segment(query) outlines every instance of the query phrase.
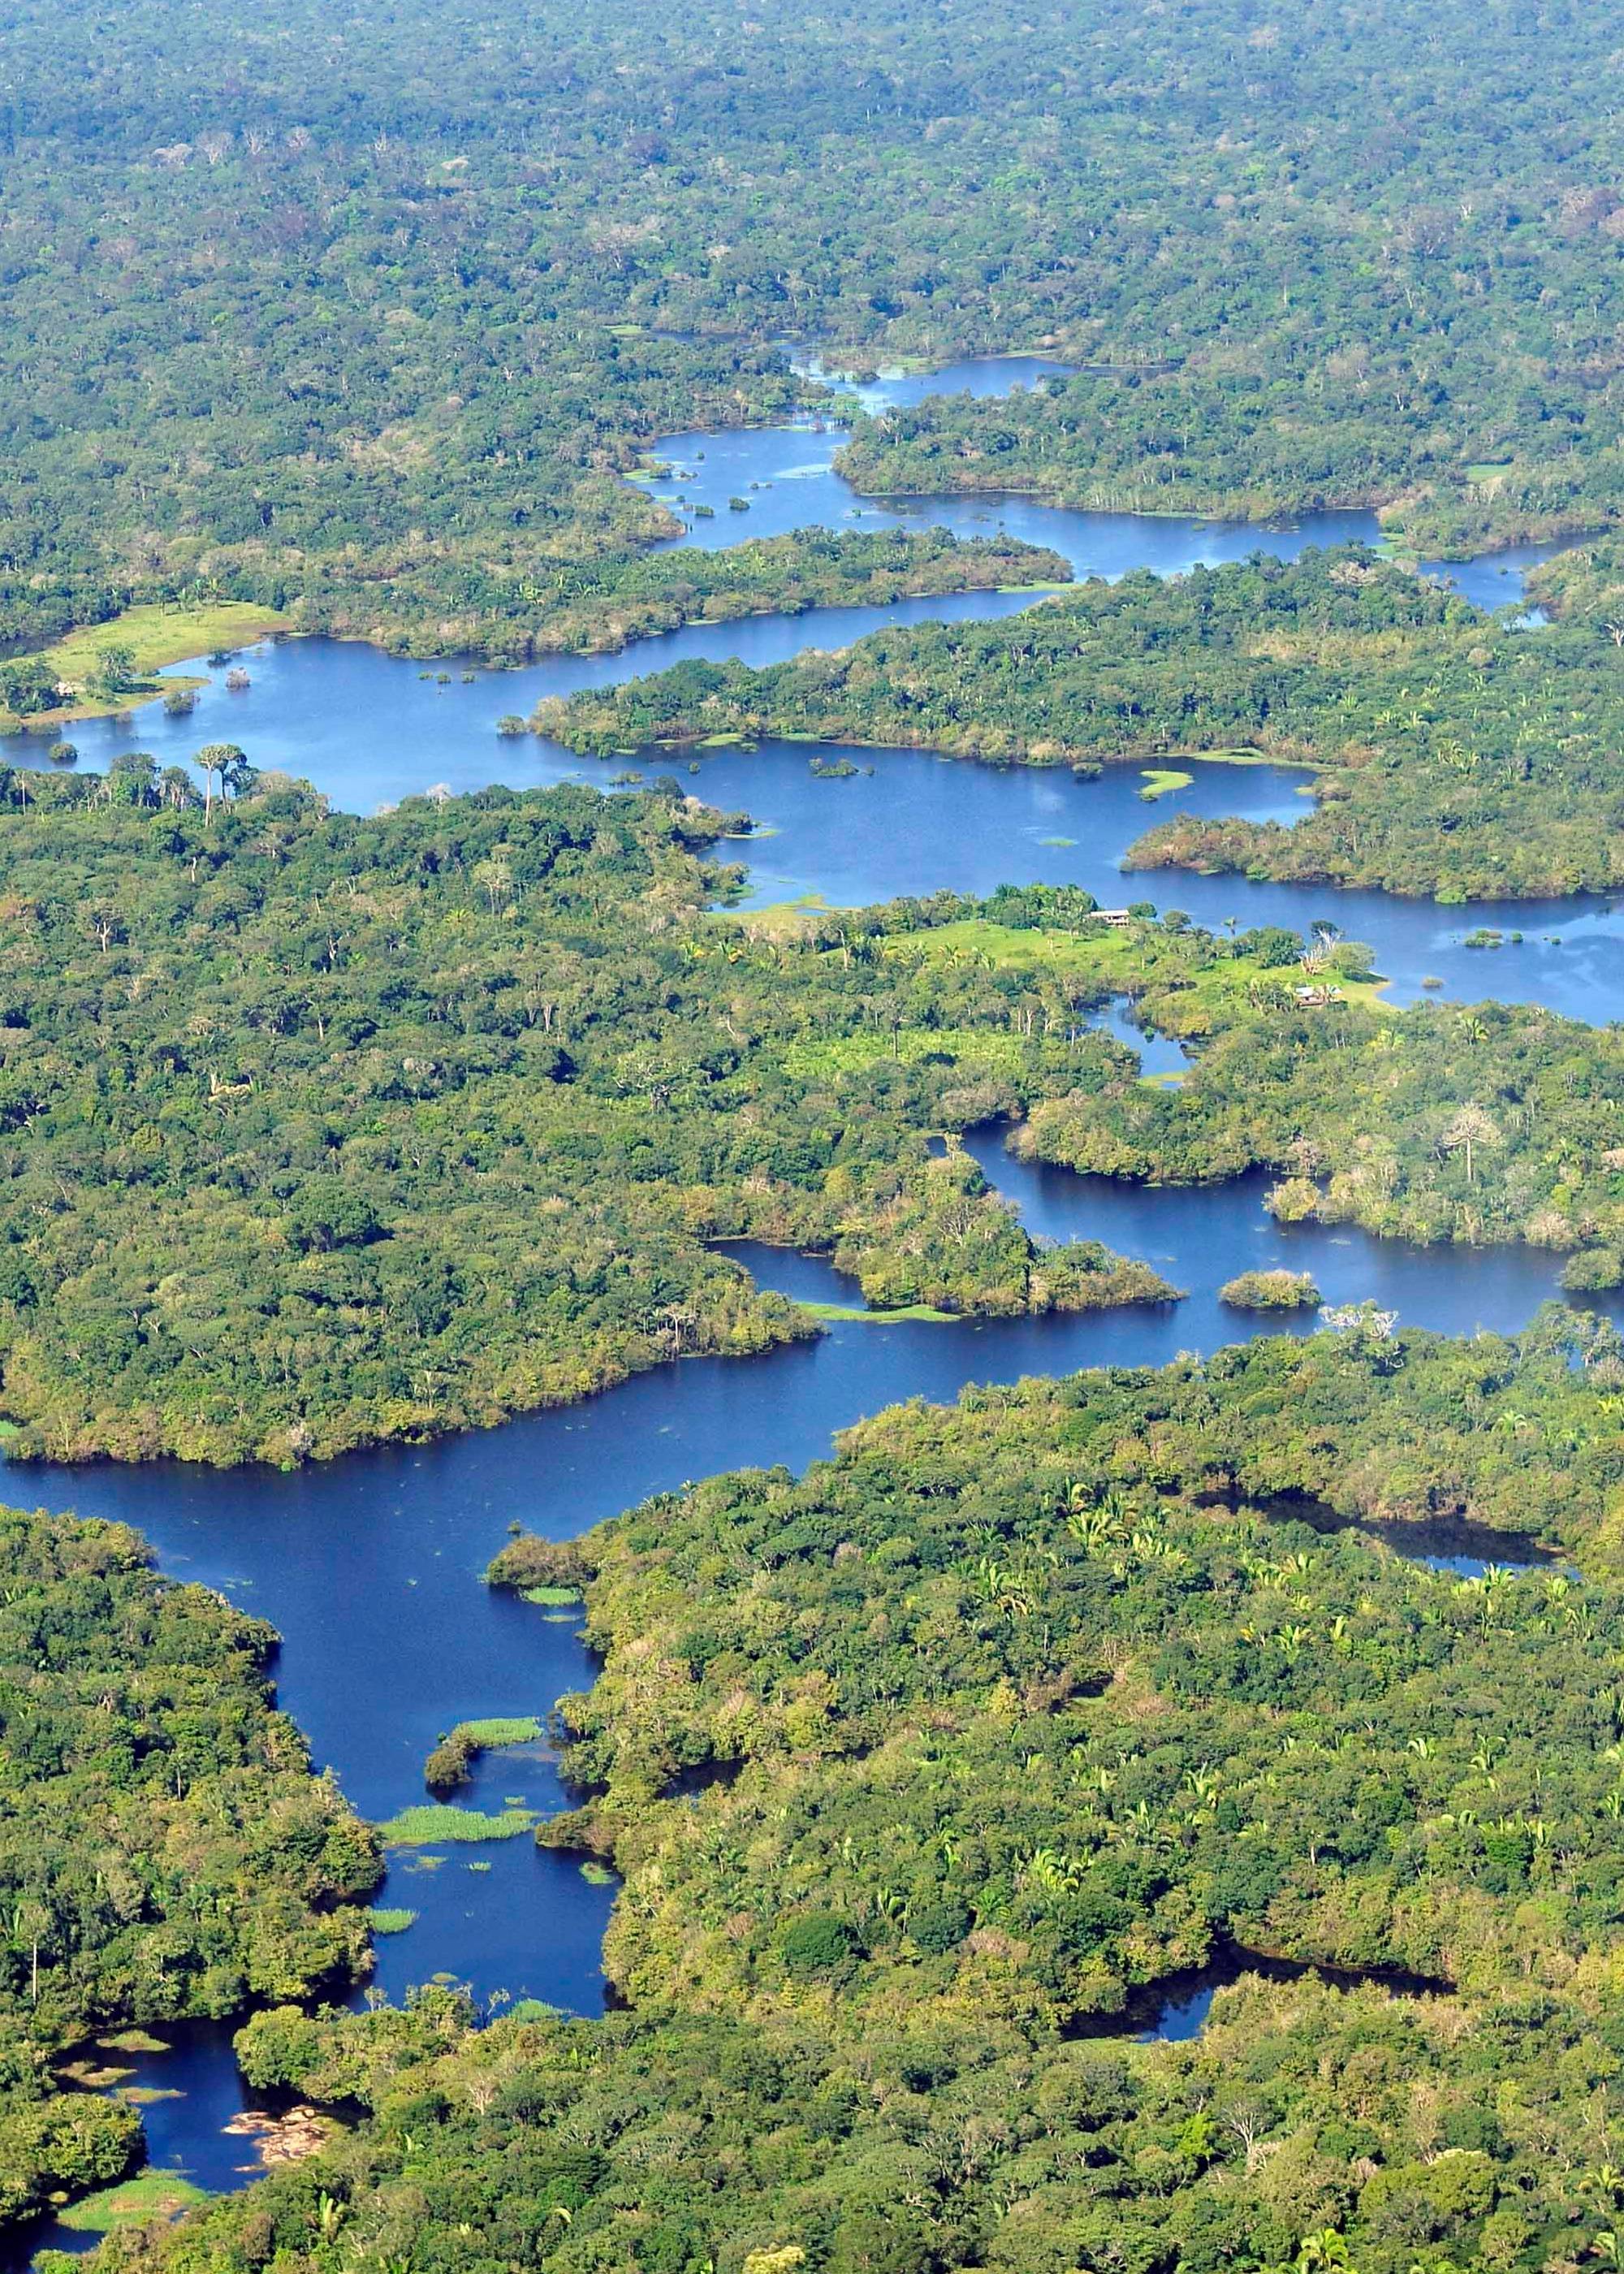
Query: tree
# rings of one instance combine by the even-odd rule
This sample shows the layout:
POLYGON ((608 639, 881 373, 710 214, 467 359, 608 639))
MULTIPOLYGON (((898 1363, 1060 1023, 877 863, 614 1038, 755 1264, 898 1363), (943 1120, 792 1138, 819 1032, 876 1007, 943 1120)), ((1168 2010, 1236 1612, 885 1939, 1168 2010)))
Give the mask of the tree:
POLYGON ((122 754, 113 759, 109 768, 109 794, 115 802, 133 806, 147 805, 155 801, 156 760, 150 753, 136 751, 122 754))
POLYGON ((135 651, 129 644, 113 641, 98 648, 90 682, 93 691, 103 697, 113 697, 129 691, 139 684, 136 670, 135 651))
POLYGON ((23 657, 0 666, 0 704, 19 717, 34 716, 54 708, 58 701, 57 675, 42 655, 23 657))
POLYGON ((241 747, 231 743, 212 743, 200 748, 194 761, 206 778, 206 824, 212 817, 214 782, 218 778, 222 800, 229 794, 237 794, 250 785, 254 776, 241 747))
POLYGON ((1463 1149, 1469 1185, 1474 1181, 1474 1147, 1491 1147, 1500 1142, 1501 1133, 1497 1125, 1482 1107, 1468 1100, 1437 1141, 1440 1149, 1447 1153, 1463 1149))

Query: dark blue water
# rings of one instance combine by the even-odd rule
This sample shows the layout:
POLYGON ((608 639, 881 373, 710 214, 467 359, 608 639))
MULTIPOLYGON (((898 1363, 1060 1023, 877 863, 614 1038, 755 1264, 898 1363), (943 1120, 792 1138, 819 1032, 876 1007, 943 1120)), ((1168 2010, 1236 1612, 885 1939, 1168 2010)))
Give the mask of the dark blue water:
MULTIPOLYGON (((811 776, 805 746, 769 744, 759 752, 650 757, 649 772, 699 764, 696 794, 750 812, 768 835, 749 849, 756 902, 816 894, 832 905, 858 905, 935 888, 986 892, 1000 882, 1079 882, 1107 905, 1139 898, 1182 907, 1210 927, 1281 922, 1298 930, 1320 915, 1372 945, 1401 1003, 1434 977, 1451 996, 1525 1000, 1592 1020, 1612 1015, 1605 985, 1624 931, 1620 905, 1591 900, 1478 905, 1456 913, 1424 902, 1166 871, 1124 877, 1121 856, 1150 824, 1177 811, 1289 823, 1304 812, 1304 771, 1192 764, 1192 787, 1147 805, 1140 768, 1115 768, 1081 785, 1066 771, 996 770, 915 752, 853 752, 868 773, 835 781, 811 776), (1486 954, 1464 947, 1468 933, 1485 925, 1524 939, 1486 954)), ((223 667, 208 673, 193 713, 178 720, 147 704, 130 720, 82 721, 71 733, 86 767, 139 744, 165 764, 185 762, 204 741, 237 741, 258 765, 308 778, 342 806, 365 812, 413 791, 609 779, 624 764, 594 764, 533 737, 499 738, 498 719, 528 713, 540 697, 622 682, 689 659, 773 664, 813 648, 838 648, 885 624, 1002 617, 1034 604, 1031 594, 984 592, 697 625, 637 643, 618 656, 559 657, 514 673, 491 672, 450 658, 444 687, 432 668, 356 644, 316 639, 262 644, 247 651, 248 690, 228 691, 223 667)), ((1278 556, 1378 533, 1370 514, 1320 514, 1286 529, 1062 509, 1016 496, 862 503, 831 468, 842 430, 808 421, 794 427, 667 437, 658 448, 685 476, 656 490, 717 508, 682 540, 713 547, 801 526, 943 524, 968 536, 998 530, 1056 548, 1081 577, 1148 567, 1163 575, 1265 551, 1278 556), (748 500, 748 514, 726 510, 733 495, 748 500)), ((880 380, 863 393, 870 408, 945 391, 999 394, 1057 369, 1041 358, 981 358, 927 377, 880 380)), ((1522 547, 1439 570, 1483 606, 1516 603, 1525 567, 1557 548, 1522 547)), ((56 730, 11 745, 41 761, 56 730)))
MULTIPOLYGON (((135 1469, 26 1467, 11 1479, 14 1497, 136 1524, 176 1577, 205 1581, 281 1629, 280 1696, 359 1809, 380 1819, 423 1798, 422 1759, 458 1719, 536 1711, 592 1679, 575 1613, 550 1614, 481 1585, 479 1573, 515 1525, 562 1539, 650 1495, 727 1468, 783 1462, 798 1470, 830 1453, 838 1429, 909 1396, 951 1401, 968 1382, 1003 1382, 1096 1364, 1153 1364, 1264 1331, 1309 1332, 1314 1315, 1264 1321, 1222 1306, 1216 1289, 1240 1269, 1278 1265, 1312 1270, 1328 1300, 1374 1299, 1413 1321, 1452 1332, 1519 1327, 1555 1289, 1555 1260, 1529 1249, 1452 1250, 1448 1260, 1320 1226, 1280 1228, 1261 1211, 1262 1177, 1214 1188, 1134 1188, 1014 1163, 989 1132, 969 1148, 1040 1236, 1093 1236, 1157 1263, 1189 1293, 1183 1302, 1077 1316, 946 1324, 838 1322, 817 1341, 748 1360, 697 1359, 666 1366, 585 1404, 419 1449, 380 1450, 289 1475, 258 1469, 222 1473, 171 1463, 135 1469)), ((392 1997, 436 1976, 467 1984, 482 2003, 500 1992, 594 2014, 605 2002, 599 1950, 613 1889, 590 1885, 575 1860, 519 1840, 395 1853, 379 1902, 417 1910, 416 1924, 378 1940, 376 1984, 392 1997)), ((185 2096, 154 2109, 154 2154, 212 2187, 241 2184, 252 2170, 219 2128, 242 2103, 224 2036, 189 2032, 163 2078, 185 2096)), ((512 1803, 546 1812, 566 1800, 547 1747, 487 1754, 458 1803, 495 1812, 512 1803)), ((861 1301, 860 1291, 823 1261, 744 1242, 731 1249, 758 1281, 803 1300, 861 1301)), ((1164 2035, 1200 2025, 1206 1984, 1170 2001, 1164 2035)), ((1434 1545, 1417 1537, 1394 1543, 1426 1559, 1434 1545)))
POLYGON ((1215 934, 1275 923, 1300 932, 1322 921, 1369 946, 1397 1005, 1418 999, 1429 977, 1452 999, 1528 1001, 1594 1023, 1618 1016, 1624 899, 1440 907, 1431 901, 1168 870, 1130 873, 1121 866, 1125 849, 1157 818, 1175 811, 1289 823, 1304 810, 1303 771, 1181 760, 1192 786, 1147 805, 1143 769, 1116 766, 1080 783, 1067 770, 998 769, 950 761, 932 753, 841 746, 828 752, 870 770, 835 779, 811 774, 806 746, 770 741, 757 750, 709 753, 694 790, 728 809, 747 806, 764 835, 719 847, 719 857, 745 860, 750 870, 747 906, 816 896, 831 906, 855 906, 944 887, 984 895, 1002 882, 1080 884, 1104 907, 1144 900, 1184 910, 1215 934), (1465 944, 1478 929, 1500 928, 1505 944, 1487 950, 1465 944))

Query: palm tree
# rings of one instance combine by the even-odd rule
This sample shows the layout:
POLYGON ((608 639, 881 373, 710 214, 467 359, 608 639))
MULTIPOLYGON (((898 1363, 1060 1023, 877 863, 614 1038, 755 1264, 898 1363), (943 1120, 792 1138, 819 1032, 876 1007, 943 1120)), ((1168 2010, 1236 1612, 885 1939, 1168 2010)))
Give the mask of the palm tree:
POLYGON ((218 777, 222 799, 244 787, 252 775, 245 754, 239 746, 229 743, 211 743, 198 750, 195 762, 206 778, 206 826, 212 817, 214 781, 218 777))

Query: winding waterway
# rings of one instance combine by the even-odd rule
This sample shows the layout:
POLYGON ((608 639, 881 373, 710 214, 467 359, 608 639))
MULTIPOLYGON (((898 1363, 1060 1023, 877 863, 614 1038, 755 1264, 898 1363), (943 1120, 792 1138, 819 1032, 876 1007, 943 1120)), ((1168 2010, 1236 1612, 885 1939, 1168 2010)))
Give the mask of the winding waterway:
MULTIPOLYGON (((1261 1209, 1262 1178, 1204 1190, 1141 1189, 1015 1163, 987 1132, 971 1148, 1036 1234, 1093 1237, 1155 1262, 1187 1293, 1183 1302, 1077 1317, 932 1324, 838 1322, 816 1342, 745 1360, 695 1359, 666 1366, 581 1405, 422 1448, 379 1450, 291 1475, 184 1467, 31 1467, 11 1480, 15 1498, 135 1524, 176 1576, 207 1582, 279 1628, 281 1698, 358 1809, 381 1820, 421 1798, 424 1756, 460 1718, 545 1712, 593 1676, 575 1613, 547 1614, 482 1586, 479 1574, 512 1525, 568 1537, 652 1492, 740 1465, 805 1465, 829 1454, 837 1430, 891 1401, 1096 1364, 1154 1364, 1265 1329, 1217 1299, 1237 1272, 1281 1264, 1312 1271, 1330 1301, 1372 1298, 1410 1322, 1454 1332, 1515 1329, 1557 1291, 1555 1259, 1516 1247, 1430 1254, 1326 1226, 1281 1228, 1261 1209)), ((1432 975, 1454 996, 1505 995, 1598 1020, 1617 1011, 1618 909, 1598 902, 1472 911, 1466 923, 1432 906, 1184 876, 1123 879, 1121 854, 1153 816, 1134 768, 1079 784, 1070 775, 949 764, 926 753, 853 753, 865 772, 835 781, 810 776, 804 746, 708 757, 698 789, 718 803, 748 807, 763 833, 741 846, 756 901, 815 893, 846 905, 946 885, 981 892, 1001 882, 1078 881, 1107 902, 1142 895, 1184 907, 1205 923, 1331 921, 1372 945, 1400 1000, 1432 975), (1483 922, 1523 930, 1523 943, 1485 954, 1463 942, 1483 922)), ((97 764, 137 738, 165 764, 222 734, 358 809, 428 786, 605 779, 604 772, 534 740, 499 741, 494 720, 549 693, 635 675, 689 654, 773 659, 895 621, 999 614, 1030 596, 981 595, 688 629, 611 658, 560 659, 523 673, 424 681, 419 669, 359 645, 299 640, 254 651, 248 693, 233 697, 214 674, 192 718, 76 728, 85 761, 97 764)), ((589 1883, 575 1861, 521 1840, 394 1853, 381 1902, 418 1914, 407 1931, 379 1938, 375 1984, 392 1998, 434 1975, 590 2014, 602 2009, 601 1943, 613 1889, 589 1883)), ((1057 512, 1025 499, 864 508, 872 522, 926 518, 975 534, 995 525, 1059 546, 1084 574, 1163 568, 1374 532, 1368 516, 1331 516, 1287 532, 1057 512)), ((846 516, 856 501, 829 468, 838 432, 808 427, 672 440, 664 451, 685 473, 661 491, 719 504, 695 533, 704 543, 846 516), (748 516, 726 514, 733 493, 751 498, 748 516)), ((162 2070, 179 2098, 153 2105, 152 2155, 214 2187, 241 2183, 252 2165, 220 2127, 242 2104, 224 2031, 191 2031, 162 2070)), ((1199 764, 1175 802, 1189 810, 1289 818, 1303 810, 1298 772, 1199 764)), ((485 1756, 465 1803, 554 1811, 566 1798, 546 1746, 485 1756)), ((853 1300, 853 1290, 817 1260, 751 1246, 735 1250, 759 1281, 804 1299, 853 1300)), ((1499 561, 1456 576, 1494 602, 1517 597, 1521 561, 1499 561)), ((1005 362, 999 385, 1041 374, 1005 362)), ((1309 1331, 1311 1315, 1266 1330, 1309 1331)))

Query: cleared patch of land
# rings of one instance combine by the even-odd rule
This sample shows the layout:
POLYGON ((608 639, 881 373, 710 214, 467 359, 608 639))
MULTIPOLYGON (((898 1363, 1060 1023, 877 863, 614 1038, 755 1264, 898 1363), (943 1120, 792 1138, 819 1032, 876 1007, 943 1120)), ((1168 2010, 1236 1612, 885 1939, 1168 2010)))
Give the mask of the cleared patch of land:
POLYGON ((42 652, 58 680, 81 691, 56 709, 21 719, 0 708, 0 730, 37 729, 86 718, 117 715, 167 692, 174 681, 159 683, 153 675, 164 667, 220 650, 236 649, 274 632, 291 629, 288 617, 272 609, 222 600, 192 606, 138 606, 103 623, 78 629, 42 652), (131 650, 139 686, 106 697, 85 691, 97 673, 102 651, 113 645, 131 650))

